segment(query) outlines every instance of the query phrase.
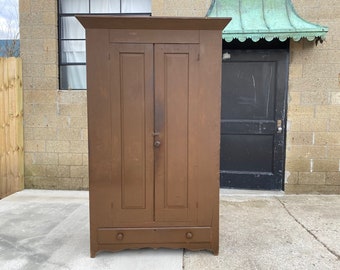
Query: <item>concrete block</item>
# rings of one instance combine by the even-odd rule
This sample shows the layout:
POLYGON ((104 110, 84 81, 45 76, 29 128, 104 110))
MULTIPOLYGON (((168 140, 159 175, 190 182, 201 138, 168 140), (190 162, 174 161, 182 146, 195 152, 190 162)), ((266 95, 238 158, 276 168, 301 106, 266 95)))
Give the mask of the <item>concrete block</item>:
POLYGON ((163 15, 164 11, 164 0, 158 0, 156 1, 151 1, 152 7, 152 15, 155 16, 159 16, 163 15))
POLYGON ((83 190, 84 188, 82 187, 83 179, 81 178, 77 178, 71 177, 73 178, 67 177, 69 178, 58 178, 56 182, 57 182, 58 189, 65 190, 83 190))
POLYGON ((316 105, 315 116, 317 118, 325 118, 330 119, 334 118, 335 119, 339 119, 340 115, 340 108, 339 106, 329 105, 316 105))
POLYGON ((29 65, 23 65, 23 74, 28 77, 37 77, 42 75, 43 73, 44 75, 44 66, 39 63, 32 63, 29 65))
POLYGON ((58 128, 70 128, 71 126, 71 117, 69 116, 62 116, 58 115, 56 119, 56 124, 58 128))
MULTIPOLYGON (((330 104, 335 105, 340 105, 340 92, 331 92, 330 95, 330 104)), ((340 108, 339 110, 339 117, 340 115, 340 108)))
MULTIPOLYGON (((58 55, 56 51, 52 51, 53 50, 49 51, 44 51, 42 55, 43 57, 42 61, 44 62, 42 63, 49 64, 53 64, 57 65, 58 63, 58 55)), ((57 89, 58 87, 54 88, 52 89, 57 89)))
POLYGON ((46 176, 46 165, 34 164, 26 164, 25 167, 25 176, 46 176))
POLYGON ((23 89, 28 90, 33 90, 33 77, 27 76, 26 78, 24 75, 22 81, 23 85, 23 89))
POLYGON ((78 178, 78 177, 82 178, 84 177, 88 177, 88 167, 86 166, 70 166, 70 173, 71 177, 78 178))
POLYGON ((300 129, 301 131, 320 132, 327 131, 328 129, 328 122, 330 122, 326 119, 308 118, 310 119, 301 119, 299 120, 300 124, 300 129))
POLYGON ((340 190, 338 186, 315 185, 314 185, 287 185, 285 189, 286 194, 339 194, 340 190))
POLYGON ((19 12, 21 15, 21 16, 23 15, 31 12, 31 0, 19 0, 19 12))
POLYGON ((25 177, 25 188, 28 189, 47 189, 51 190, 58 189, 58 179, 53 177, 49 177, 43 176, 44 177, 32 176, 28 176, 30 177, 25 177))
POLYGON ((314 159, 313 162, 313 171, 318 172, 338 172, 339 170, 339 159, 314 159))
POLYGON ((57 51, 58 49, 58 39, 56 38, 49 39, 45 38, 43 40, 43 45, 44 51, 57 51))
POLYGON ((287 185, 298 184, 299 174, 298 172, 291 172, 286 170, 285 175, 285 186, 287 185))
POLYGON ((57 25, 57 14, 54 10, 52 11, 48 11, 42 12, 42 20, 44 25, 48 25, 53 26, 57 25))
POLYGON ((288 110, 288 119, 303 118, 312 118, 314 117, 315 109, 313 105, 306 105, 302 106, 290 104, 288 110))
POLYGON ((44 64, 44 69, 43 73, 46 77, 50 77, 54 78, 52 77, 58 78, 58 67, 54 64, 46 64, 45 66, 44 64))
POLYGON ((55 120, 56 118, 56 104, 54 103, 44 103, 40 104, 35 103, 34 106, 34 114, 36 114, 32 117, 35 117, 37 115, 51 115, 51 118, 53 114, 53 117, 55 120))
POLYGON ((57 99, 58 103, 63 104, 87 104, 87 91, 83 90, 58 90, 57 93, 57 99))
POLYGON ((70 146, 70 153, 88 153, 88 142, 86 141, 73 141, 70 146))
POLYGON ((302 92, 301 95, 301 105, 322 104, 328 104, 328 94, 329 93, 320 91, 314 92, 308 91, 306 92, 302 92))
POLYGON ((294 172, 310 172, 311 170, 311 161, 307 159, 300 159, 292 157, 288 158, 287 156, 286 161, 286 171, 288 171, 292 174, 294 172))
POLYGON ((59 165, 86 165, 83 161, 83 154, 64 153, 63 153, 60 153, 59 156, 59 165))
POLYGON ((85 116, 74 116, 70 117, 70 125, 74 128, 87 129, 87 125, 88 125, 87 121, 87 117, 85 116))
POLYGON ((25 127, 24 130, 24 137, 25 141, 28 140, 34 140, 34 129, 29 127, 25 127))
POLYGON ((23 109, 25 114, 27 115, 32 114, 34 114, 34 104, 29 103, 25 103, 23 104, 24 108, 23 109))
POLYGON ((291 105, 299 105, 301 102, 301 93, 299 92, 289 92, 288 95, 288 103, 291 105))
POLYGON ((82 154, 83 158, 83 163, 82 164, 86 166, 88 166, 88 154, 82 154))
POLYGON ((315 138, 314 143, 317 145, 340 145, 340 132, 315 132, 315 138))
POLYGON ((24 150, 26 153, 31 152, 33 153, 38 152, 45 152, 46 150, 46 144, 44 140, 25 140, 24 149, 24 150))
POLYGON ((36 164, 35 159, 35 153, 29 152, 25 152, 24 155, 25 166, 31 165, 32 164, 36 164))
POLYGON ((325 158, 327 157, 326 153, 327 147, 325 146, 304 145, 293 145, 295 146, 291 146, 287 147, 286 155, 290 160, 290 158, 297 159, 308 159, 321 158, 325 158))
POLYGON ((300 187, 299 185, 293 184, 285 184, 285 190, 284 188, 285 194, 298 194, 299 192, 297 191, 298 187, 300 187))
POLYGON ((287 135, 287 144, 290 145, 308 145, 313 144, 313 133, 311 132, 289 132, 287 135))
POLYGON ((24 123, 25 127, 34 127, 43 128, 48 126, 48 122, 45 115, 37 115, 33 114, 31 115, 25 115, 24 119, 24 123))
POLYGON ((340 161, 340 146, 336 145, 332 145, 327 148, 327 157, 331 159, 339 159, 340 161))
POLYGON ((81 129, 81 140, 88 141, 88 129, 81 129))
POLYGON ((56 91, 50 90, 26 90, 25 88, 24 93, 24 97, 25 103, 39 103, 37 104, 46 103, 54 103, 56 100, 56 91))
POLYGON ((301 64, 290 64, 289 67, 289 78, 301 78, 303 73, 303 65, 301 64))
POLYGON ((58 79, 54 77, 33 77, 33 85, 34 89, 41 90, 53 89, 57 89, 58 87, 58 79))
POLYGON ((56 153, 35 153, 34 156, 34 164, 44 164, 57 165, 58 163, 58 154, 56 153))
MULTIPOLYGON (((56 140, 57 138, 57 129, 55 128, 49 127, 46 127, 42 128, 32 128, 33 136, 34 139, 39 140, 46 140, 47 137, 50 140, 56 140)), ((27 129, 27 127, 24 128, 27 129)))
POLYGON ((55 178, 64 177, 70 177, 70 166, 51 165, 47 165, 46 168, 46 176, 49 177, 57 177, 55 178))
POLYGON ((42 24, 42 21, 41 14, 36 12, 30 12, 31 11, 21 14, 20 19, 20 24, 23 25, 29 25, 33 27, 33 25, 38 25, 42 24))
POLYGON ((70 141, 46 141, 46 152, 59 153, 65 152, 66 154, 69 150, 70 144, 70 141))
POLYGON ((65 140, 69 141, 69 140, 73 141, 77 140, 81 140, 81 131, 80 129, 72 128, 59 128, 57 131, 57 139, 60 140, 65 140))
POLYGON ((323 185, 325 184, 326 174, 323 172, 300 172, 299 175, 298 183, 304 185, 323 185))
POLYGON ((88 177, 84 177, 82 183, 82 185, 83 189, 88 190, 89 188, 89 178, 88 177))
POLYGON ((289 81, 289 92, 303 92, 313 91, 311 92, 323 91, 328 92, 328 89, 336 89, 338 86, 338 81, 336 77, 327 78, 326 80, 318 77, 316 73, 314 78, 290 78, 289 81))
POLYGON ((33 30, 31 34, 31 38, 34 39, 38 39, 42 37, 49 39, 57 38, 58 28, 57 30, 57 25, 50 27, 52 26, 48 25, 36 24, 37 25, 33 25, 33 30))
POLYGON ((84 114, 84 110, 87 110, 86 105, 78 104, 59 104, 58 107, 58 113, 59 115, 70 116, 74 116, 78 117, 85 116, 84 114))
POLYGON ((36 127, 40 128, 49 127, 55 127, 57 122, 56 115, 54 114, 49 114, 45 115, 41 114, 33 114, 35 115, 30 115, 25 119, 24 117, 24 123, 29 127, 36 127))
POLYGON ((192 6, 184 9, 185 8, 176 9, 177 11, 177 16, 186 17, 204 17, 206 14, 208 10, 209 9, 204 10, 196 8, 194 4, 192 6))
POLYGON ((57 12, 57 1, 53 0, 34 0, 33 2, 32 0, 31 9, 33 11, 48 11, 57 12))
POLYGON ((318 78, 326 79, 334 77, 337 73, 336 73, 339 69, 340 71, 340 63, 336 64, 329 65, 328 63, 314 65, 316 64, 312 64, 314 63, 308 64, 307 63, 303 65, 303 77, 314 79, 316 74, 318 78))
POLYGON ((339 171, 337 172, 327 172, 326 175, 326 184, 329 185, 340 186, 340 173, 339 171))

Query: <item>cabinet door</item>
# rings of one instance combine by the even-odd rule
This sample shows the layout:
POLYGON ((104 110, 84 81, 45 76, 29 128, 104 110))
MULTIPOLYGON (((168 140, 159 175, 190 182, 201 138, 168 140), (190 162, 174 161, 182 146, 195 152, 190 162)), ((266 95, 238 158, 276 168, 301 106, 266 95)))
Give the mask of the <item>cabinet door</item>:
POLYGON ((153 76, 153 44, 112 44, 110 52, 111 104, 112 162, 112 209, 114 226, 125 226, 142 224, 153 221, 154 195, 154 181, 153 132, 154 119, 153 76))
POLYGON ((199 45, 193 44, 156 44, 155 50, 155 142, 159 141, 160 145, 155 148, 155 222, 169 221, 178 222, 186 222, 195 221, 197 214, 197 202, 195 188, 194 175, 191 168, 194 168, 192 154, 195 150, 194 140, 188 140, 192 137, 195 137, 193 133, 195 129, 191 120, 196 116, 192 105, 195 101, 196 90, 197 92, 199 53, 199 45))

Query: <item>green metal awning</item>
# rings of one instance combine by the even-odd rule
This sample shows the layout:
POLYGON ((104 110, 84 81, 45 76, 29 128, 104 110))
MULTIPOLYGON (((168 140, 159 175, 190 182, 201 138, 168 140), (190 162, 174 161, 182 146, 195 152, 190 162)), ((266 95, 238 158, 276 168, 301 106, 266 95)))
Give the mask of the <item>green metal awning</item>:
POLYGON ((251 39, 255 42, 262 38, 268 41, 278 38, 280 41, 284 41, 288 38, 291 38, 295 41, 305 38, 310 41, 316 38, 323 39, 328 31, 328 27, 323 26, 308 22, 303 19, 296 13, 290 0, 213 0, 207 15, 209 17, 232 17, 231 21, 223 31, 223 39, 229 42, 236 39, 242 42, 247 39, 251 39))

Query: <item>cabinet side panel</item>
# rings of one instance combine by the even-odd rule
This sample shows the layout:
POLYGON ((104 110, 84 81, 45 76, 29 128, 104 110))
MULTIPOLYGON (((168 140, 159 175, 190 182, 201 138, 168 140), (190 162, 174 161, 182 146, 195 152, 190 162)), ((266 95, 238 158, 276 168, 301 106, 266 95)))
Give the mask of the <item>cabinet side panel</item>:
POLYGON ((110 226, 112 218, 111 207, 111 196, 110 192, 111 182, 111 164, 112 154, 110 146, 109 148, 111 137, 111 128, 110 121, 111 109, 108 70, 109 72, 108 49, 108 31, 104 29, 99 30, 87 29, 87 74, 88 126, 89 160, 89 178, 90 200, 90 228, 91 250, 91 256, 94 256, 98 249, 97 238, 97 228, 100 226, 110 226))
POLYGON ((220 138, 220 123, 221 103, 220 99, 221 95, 221 44, 221 31, 210 31, 202 30, 200 33, 201 40, 200 59, 200 74, 204 74, 204 80, 201 79, 199 85, 199 99, 200 109, 198 113, 200 120, 201 131, 199 136, 202 143, 197 146, 201 153, 199 161, 199 176, 197 180, 199 184, 198 194, 200 209, 198 216, 198 223, 209 225, 213 228, 212 233, 212 247, 214 254, 218 254, 219 232, 219 172, 220 138))
POLYGON ((87 91, 88 105, 89 151, 90 188, 93 183, 97 186, 101 183, 103 184, 111 181, 111 150, 108 144, 110 142, 111 134, 110 120, 111 110, 109 85, 108 70, 108 56, 106 47, 108 43, 108 30, 101 30, 95 31, 90 28, 87 32, 87 83, 88 87, 87 91))

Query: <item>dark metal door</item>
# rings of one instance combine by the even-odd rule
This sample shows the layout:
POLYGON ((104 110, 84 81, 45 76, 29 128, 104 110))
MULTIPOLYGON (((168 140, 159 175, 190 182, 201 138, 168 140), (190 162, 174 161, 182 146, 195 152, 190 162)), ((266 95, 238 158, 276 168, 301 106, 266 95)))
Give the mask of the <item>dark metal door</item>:
POLYGON ((221 176, 221 187, 249 189, 283 190, 285 146, 286 109, 286 101, 288 74, 288 52, 284 50, 231 50, 224 52, 222 68, 222 99, 221 122, 221 158, 220 162, 221 176))

